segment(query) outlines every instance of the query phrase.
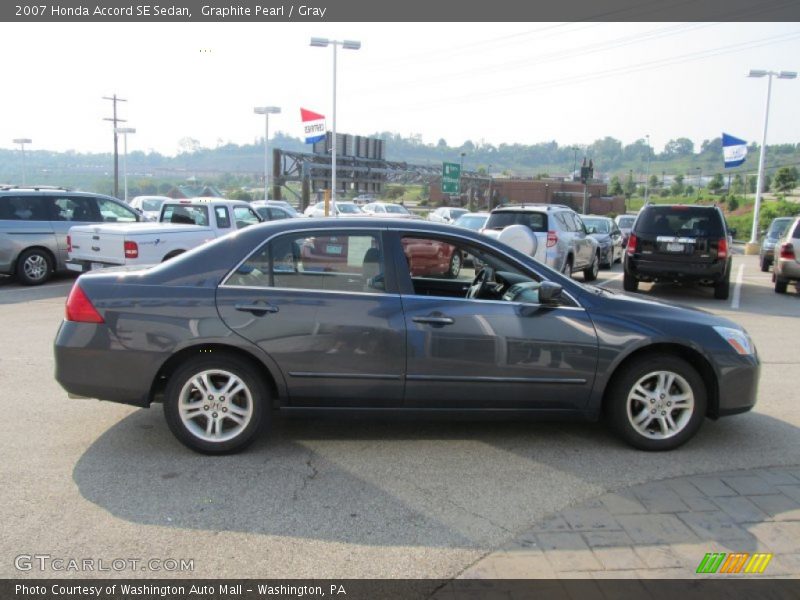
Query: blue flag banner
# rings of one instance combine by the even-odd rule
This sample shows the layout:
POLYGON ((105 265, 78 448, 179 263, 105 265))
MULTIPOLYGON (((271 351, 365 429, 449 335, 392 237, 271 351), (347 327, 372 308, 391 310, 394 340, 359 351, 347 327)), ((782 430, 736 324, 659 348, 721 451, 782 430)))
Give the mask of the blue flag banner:
POLYGON ((724 166, 725 169, 737 167, 744 163, 747 153, 747 142, 743 140, 725 133, 722 133, 722 139, 724 166))

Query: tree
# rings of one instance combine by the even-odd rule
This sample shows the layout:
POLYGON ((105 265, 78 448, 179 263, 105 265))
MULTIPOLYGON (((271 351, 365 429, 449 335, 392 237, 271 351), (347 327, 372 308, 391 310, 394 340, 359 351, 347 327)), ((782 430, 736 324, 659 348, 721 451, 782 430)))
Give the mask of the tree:
POLYGON ((736 197, 735 196, 731 196, 731 197, 727 203, 728 209, 731 213, 739 208, 739 203, 736 197))
POLYGON ((729 191, 733 194, 742 194, 744 190, 744 182, 741 173, 736 173, 733 178, 731 185, 731 190, 729 191))
POLYGON ((680 174, 676 175, 670 188, 673 195, 678 196, 682 195, 685 191, 684 182, 684 175, 680 174))
POLYGON ((708 189, 714 194, 718 193, 724 186, 723 178, 721 173, 716 173, 708 184, 708 189))
POLYGON ((672 158, 692 155, 694 152, 694 144, 689 138, 679 138, 674 140, 670 140, 665 146, 663 154, 665 158, 672 158))
POLYGON ((249 202, 253 200, 252 194, 243 189, 237 189, 228 193, 228 198, 235 200, 243 200, 249 202))
POLYGON ((624 191, 622 185, 618 176, 614 175, 611 180, 609 188, 609 193, 614 196, 623 195, 624 191))
POLYGON ((629 174, 624 185, 624 193, 627 199, 630 199, 632 195, 636 192, 636 184, 634 180, 632 171, 629 171, 629 174))
POLYGON ((775 175, 774 182, 775 190, 781 192, 789 192, 797 185, 798 173, 796 167, 781 167, 775 175))
POLYGON ((657 176, 654 174, 650 176, 648 181, 648 185, 650 189, 654 189, 658 187, 660 183, 660 181, 657 176))

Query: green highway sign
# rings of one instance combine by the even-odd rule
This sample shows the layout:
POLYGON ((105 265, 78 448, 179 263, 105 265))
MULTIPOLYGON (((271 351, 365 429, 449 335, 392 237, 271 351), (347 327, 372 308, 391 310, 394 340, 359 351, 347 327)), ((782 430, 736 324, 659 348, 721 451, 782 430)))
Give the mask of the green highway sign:
POLYGON ((456 194, 460 193, 460 177, 461 171, 459 163, 449 163, 445 162, 443 165, 441 189, 443 194, 456 194))

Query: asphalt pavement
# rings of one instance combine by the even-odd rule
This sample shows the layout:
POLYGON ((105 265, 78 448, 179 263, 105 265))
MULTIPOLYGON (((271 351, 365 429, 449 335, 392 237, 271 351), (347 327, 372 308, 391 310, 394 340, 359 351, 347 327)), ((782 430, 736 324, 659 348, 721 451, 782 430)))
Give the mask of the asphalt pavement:
MULTIPOLYGON (((641 295, 694 306, 732 318, 751 332, 763 364, 758 404, 752 413, 705 423, 698 436, 676 452, 655 454, 636 451, 623 444, 601 424, 566 422, 387 421, 378 419, 278 418, 249 452, 229 457, 202 457, 182 447, 168 431, 160 406, 142 410, 93 400, 69 400, 53 378, 52 344, 72 280, 63 277, 39 289, 0 280, 0 389, 5 390, 4 459, 0 465, 4 504, 0 550, 0 577, 306 577, 329 578, 384 577, 452 578, 476 568, 485 559, 571 507, 589 506, 599 498, 665 479, 748 469, 800 465, 797 338, 800 331, 800 293, 774 294, 768 273, 759 272, 756 256, 734 256, 734 284, 729 301, 713 300, 712 289, 642 284, 641 295), (193 559, 194 570, 181 572, 130 569, 108 572, 19 571, 14 558, 35 553, 67 558, 193 559)), ((621 271, 618 265, 600 273, 600 283, 612 291, 621 290, 621 271)))

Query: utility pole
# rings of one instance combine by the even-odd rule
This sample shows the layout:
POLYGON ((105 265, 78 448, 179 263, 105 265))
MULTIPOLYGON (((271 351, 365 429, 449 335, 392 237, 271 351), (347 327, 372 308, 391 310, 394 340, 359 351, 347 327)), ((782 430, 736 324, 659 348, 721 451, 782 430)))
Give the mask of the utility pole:
POLYGON ((126 99, 118 98, 116 94, 111 97, 104 97, 102 98, 113 102, 113 118, 106 118, 102 119, 113 123, 114 157, 114 196, 119 199, 119 167, 118 144, 118 123, 123 123, 127 121, 117 117, 117 102, 126 102, 126 99))

